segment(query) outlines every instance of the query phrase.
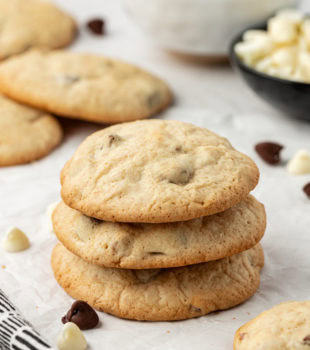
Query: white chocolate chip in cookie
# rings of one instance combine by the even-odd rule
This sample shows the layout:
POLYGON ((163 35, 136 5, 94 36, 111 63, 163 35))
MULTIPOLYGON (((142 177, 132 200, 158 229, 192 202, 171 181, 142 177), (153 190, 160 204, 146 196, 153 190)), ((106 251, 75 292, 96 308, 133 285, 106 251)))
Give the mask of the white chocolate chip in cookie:
POLYGON ((57 339, 57 345, 59 350, 85 350, 87 347, 87 343, 85 338, 83 334, 77 325, 71 322, 69 322, 64 325, 62 330, 57 339))
POLYGON ((7 231, 3 240, 1 244, 3 250, 7 251, 8 252, 17 252, 22 251, 28 248, 29 248, 30 244, 28 239, 24 232, 20 230, 20 229, 16 227, 12 227, 7 231))
POLYGON ((289 162, 287 166, 287 168, 288 172, 294 175, 297 175, 306 174, 310 173, 310 153, 305 150, 299 150, 289 162))
POLYGON ((52 202, 47 208, 46 212, 49 222, 49 227, 50 231, 54 232, 53 231, 52 219, 52 215, 55 209, 59 203, 58 201, 54 201, 56 202, 52 202))

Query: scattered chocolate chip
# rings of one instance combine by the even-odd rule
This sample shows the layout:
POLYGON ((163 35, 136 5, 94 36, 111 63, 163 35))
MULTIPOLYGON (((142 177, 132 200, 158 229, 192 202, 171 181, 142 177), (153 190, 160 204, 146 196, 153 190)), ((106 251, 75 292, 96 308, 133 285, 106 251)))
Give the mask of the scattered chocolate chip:
POLYGON ((244 338, 246 334, 247 333, 240 333, 239 335, 239 339, 241 342, 244 338))
POLYGON ((87 26, 92 33, 98 35, 104 35, 105 33, 105 23, 103 19, 97 18, 93 18, 95 19, 90 20, 87 22, 87 26))
POLYGON ((308 197, 310 198, 310 183, 307 183, 303 188, 303 190, 308 197))
POLYGON ((271 142, 261 142, 263 143, 258 143, 255 147, 256 152, 258 153, 263 160, 269 164, 274 165, 279 163, 280 161, 280 152, 283 148, 283 146, 279 144, 271 142))
POLYGON ((308 336, 304 337, 303 341, 303 345, 310 345, 310 335, 306 335, 308 336))
POLYGON ((86 302, 78 300, 73 303, 70 309, 64 317, 62 317, 62 323, 72 322, 76 324, 81 330, 85 330, 94 328, 98 324, 99 320, 97 313, 95 312, 93 308, 86 303, 86 302))

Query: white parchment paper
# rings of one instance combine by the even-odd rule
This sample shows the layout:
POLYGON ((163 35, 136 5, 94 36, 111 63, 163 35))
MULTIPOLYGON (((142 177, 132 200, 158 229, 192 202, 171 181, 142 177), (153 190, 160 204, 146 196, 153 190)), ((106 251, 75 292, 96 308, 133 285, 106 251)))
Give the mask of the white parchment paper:
MULTIPOLYGON (((84 333, 91 349, 127 350, 161 349, 170 350, 231 349, 234 333, 238 327, 264 310, 282 301, 310 299, 310 201, 301 190, 303 185, 310 180, 310 175, 294 177, 287 173, 284 166, 271 167, 263 163, 254 152, 253 146, 259 141, 268 140, 276 141, 284 145, 283 157, 285 162, 300 148, 310 149, 310 123, 295 121, 272 110, 253 95, 228 67, 209 67, 181 61, 155 47, 142 36, 126 18, 118 1, 111 2, 74 0, 58 1, 59 5, 64 6, 76 16, 82 25, 89 17, 102 15, 107 19, 108 33, 106 37, 96 38, 82 28, 80 36, 72 49, 78 51, 90 51, 118 57, 139 64, 162 76, 169 82, 176 94, 176 104, 160 117, 187 121, 209 128, 229 138, 235 147, 254 158, 261 170, 261 180, 254 193, 266 206, 268 218, 268 228, 262 242, 266 257, 266 265, 262 272, 261 286, 256 295, 244 304, 230 310, 187 321, 154 323, 126 321, 99 312, 101 323, 99 327, 84 333)), ((32 164, 0 169, 0 238, 10 225, 18 226, 27 233, 31 241, 31 248, 24 252, 11 254, 0 251, 0 285, 27 318, 53 345, 62 326, 60 320, 72 303, 72 299, 59 287, 53 277, 50 265, 50 253, 57 240, 50 230, 45 208, 52 202, 59 199, 59 175, 61 168, 84 138, 102 126, 82 122, 64 121, 65 139, 62 145, 46 158, 32 164)))

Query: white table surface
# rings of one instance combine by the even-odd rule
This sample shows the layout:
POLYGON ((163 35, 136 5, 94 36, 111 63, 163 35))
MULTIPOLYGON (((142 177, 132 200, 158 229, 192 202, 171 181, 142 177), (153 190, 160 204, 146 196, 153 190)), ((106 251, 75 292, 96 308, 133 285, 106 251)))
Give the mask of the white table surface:
MULTIPOLYGON (((85 333, 90 349, 171 350, 232 349, 233 336, 237 328, 260 312, 282 301, 309 299, 310 289, 310 201, 300 189, 306 182, 310 182, 310 175, 295 177, 288 174, 283 166, 272 167, 263 163, 254 152, 253 147, 259 141, 270 140, 282 143, 285 147, 283 157, 286 161, 300 148, 310 149, 310 123, 295 121, 276 112, 256 97, 232 71, 228 66, 207 66, 184 62, 154 46, 127 18, 120 1, 82 0, 57 0, 57 2, 76 16, 82 28, 78 39, 71 49, 78 51, 90 51, 133 62, 154 72, 168 81, 176 95, 176 103, 161 117, 186 121, 209 128, 229 138, 235 147, 249 154, 257 163, 261 171, 261 181, 254 193, 266 206, 268 217, 268 227, 262 243, 266 254, 266 265, 262 273, 262 281, 258 293, 247 302, 233 309, 192 320, 179 322, 148 323, 120 320, 112 316, 100 313, 101 326, 85 333), (107 35, 102 37, 91 36, 83 27, 87 19, 94 16, 104 16, 107 20, 107 35)), ((32 164, 0 169, 0 238, 10 225, 21 227, 28 235, 31 241, 31 248, 24 252, 11 254, 0 251, 0 285, 36 328, 53 344, 62 326, 60 320, 73 301, 57 284, 53 277, 50 265, 50 252, 57 240, 49 228, 46 212, 47 205, 60 198, 59 173, 65 162, 84 138, 101 127, 94 124, 70 121, 65 123, 65 139, 62 145, 49 156, 32 164)))

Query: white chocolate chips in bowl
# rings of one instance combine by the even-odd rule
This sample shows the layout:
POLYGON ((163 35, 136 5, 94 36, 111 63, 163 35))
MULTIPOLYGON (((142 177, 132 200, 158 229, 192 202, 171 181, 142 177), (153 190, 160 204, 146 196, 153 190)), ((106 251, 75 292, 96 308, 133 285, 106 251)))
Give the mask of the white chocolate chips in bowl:
POLYGON ((279 11, 274 17, 268 19, 267 26, 267 30, 249 30, 244 33, 241 41, 235 45, 235 52, 241 61, 245 64, 258 71, 275 77, 298 82, 310 83, 310 19, 297 10, 289 9, 279 11))

